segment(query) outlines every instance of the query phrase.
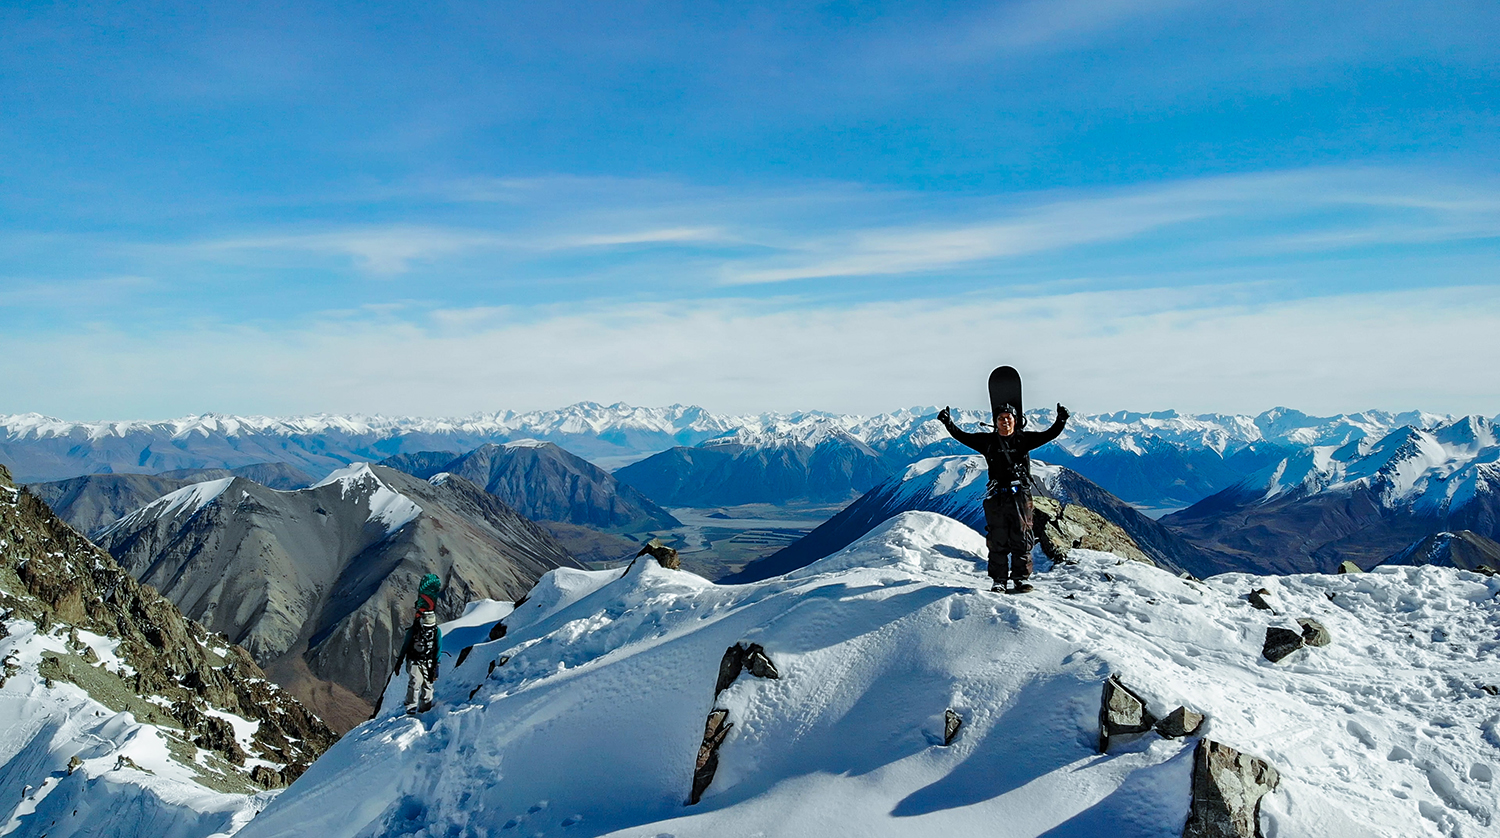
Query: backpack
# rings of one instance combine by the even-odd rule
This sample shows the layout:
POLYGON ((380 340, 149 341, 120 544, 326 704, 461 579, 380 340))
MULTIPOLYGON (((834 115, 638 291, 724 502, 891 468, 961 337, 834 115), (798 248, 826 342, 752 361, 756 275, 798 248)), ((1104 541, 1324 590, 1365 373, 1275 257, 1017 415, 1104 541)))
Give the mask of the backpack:
POLYGON ((436 626, 417 625, 413 631, 411 649, 411 659, 415 661, 426 661, 434 658, 435 644, 437 631, 436 626))

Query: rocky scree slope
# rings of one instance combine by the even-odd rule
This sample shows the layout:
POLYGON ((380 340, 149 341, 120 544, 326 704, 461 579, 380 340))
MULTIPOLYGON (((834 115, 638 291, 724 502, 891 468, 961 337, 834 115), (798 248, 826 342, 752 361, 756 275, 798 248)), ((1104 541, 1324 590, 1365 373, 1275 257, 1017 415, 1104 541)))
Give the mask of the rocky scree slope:
POLYGON ((1500 543, 1467 530, 1455 532, 1441 532, 1426 537, 1387 560, 1384 564, 1395 565, 1435 565, 1490 574, 1500 573, 1500 543))
POLYGON ((1446 531, 1469 530, 1488 539, 1500 538, 1500 445, 1494 424, 1480 417, 1467 417, 1426 428, 1404 426, 1380 437, 1360 437, 1343 444, 1314 446, 1285 458, 1192 507, 1161 518, 1162 523, 1204 549, 1228 555, 1243 568, 1263 572, 1330 571, 1346 560, 1369 569, 1429 535, 1446 531))
POLYGON ((275 680, 312 707, 337 730, 345 730, 367 717, 387 680, 411 615, 417 581, 425 572, 437 573, 445 584, 438 612, 453 617, 472 599, 517 599, 547 570, 577 563, 544 531, 465 479, 449 475, 423 481, 393 470, 360 464, 337 472, 311 488, 283 493, 238 477, 195 484, 161 498, 118 521, 100 535, 100 543, 140 580, 155 585, 187 614, 245 646, 275 680))
POLYGON ((1227 574, 1200 583, 1105 553, 1084 550, 1038 577, 1038 590, 1026 596, 991 594, 983 577, 983 537, 957 522, 931 513, 906 513, 841 552, 785 576, 747 585, 721 585, 644 560, 626 571, 553 571, 509 617, 504 637, 478 643, 438 685, 438 706, 417 719, 389 712, 352 732, 247 827, 243 838, 304 835, 766 836, 942 836, 995 834, 1065 838, 1180 836, 1190 813, 1198 742, 1212 741, 1265 761, 1281 778, 1250 817, 1262 835, 1485 837, 1496 829, 1500 662, 1493 640, 1500 625, 1500 581, 1446 568, 1385 568, 1370 574, 1269 577, 1227 574), (1107 754, 1099 753, 1101 704, 1109 677, 1128 686, 1159 719, 1180 705, 1208 717, 1190 737, 1112 735, 1107 754), (1266 635, 1314 618, 1333 641, 1272 663, 1261 655, 1266 635), (687 804, 701 770, 715 765, 697 804, 687 804), (1271 610, 1252 607, 1245 593, 1261 589, 1271 610), (736 647, 744 670, 725 667, 736 647))
POLYGON ((303 472, 285 464, 265 463, 231 469, 193 469, 173 471, 154 475, 138 474, 94 474, 59 481, 29 484, 27 489, 46 503, 63 520, 81 533, 92 536, 125 515, 175 490, 200 482, 240 476, 274 489, 292 490, 309 486, 315 481, 303 472))
POLYGON ((37 497, 13 485, 7 471, 0 465, 0 767, 0 832, 13 835, 133 835, 149 829, 153 834, 195 836, 234 830, 268 800, 256 792, 289 784, 336 739, 330 729, 282 689, 269 682, 247 652, 188 619, 150 586, 139 584, 111 558, 57 518, 37 497))

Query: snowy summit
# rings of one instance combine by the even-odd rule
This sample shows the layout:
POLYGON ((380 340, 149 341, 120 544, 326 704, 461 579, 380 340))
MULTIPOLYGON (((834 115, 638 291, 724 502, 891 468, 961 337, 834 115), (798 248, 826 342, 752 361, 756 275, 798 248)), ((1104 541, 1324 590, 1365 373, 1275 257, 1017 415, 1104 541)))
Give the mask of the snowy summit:
POLYGON ((433 712, 400 716, 399 683, 385 696, 386 713, 351 732, 240 833, 244 837, 385 835, 672 836, 934 835, 1079 836, 1176 836, 1184 834, 1199 740, 1218 742, 1273 768, 1280 778, 1254 815, 1267 836, 1493 835, 1496 828, 1500 665, 1494 649, 1500 581, 1444 567, 1384 568, 1369 574, 1267 577, 1227 574, 1200 583, 1105 553, 1080 550, 1038 578, 1038 591, 1021 597, 982 591, 984 542, 980 534, 939 514, 907 512, 836 555, 762 583, 723 587, 643 558, 626 571, 550 571, 512 614, 499 640, 472 628, 456 632, 444 667, 433 712), (1112 675, 1160 718, 1182 705, 1207 717, 1195 734, 1173 739, 1153 730, 1100 747, 1100 695, 1112 675), (1327 645, 1303 648, 1274 664, 1261 653, 1269 630, 1299 630, 1298 617, 1326 626, 1327 645), (1268 610, 1253 607, 1245 595, 1260 589, 1268 610))

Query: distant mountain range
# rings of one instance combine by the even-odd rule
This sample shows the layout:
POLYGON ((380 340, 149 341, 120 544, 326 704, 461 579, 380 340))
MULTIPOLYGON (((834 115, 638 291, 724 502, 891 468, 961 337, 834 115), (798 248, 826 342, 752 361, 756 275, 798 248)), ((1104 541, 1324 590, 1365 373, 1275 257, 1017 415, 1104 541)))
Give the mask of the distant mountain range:
POLYGON ((1494 423, 1481 417, 1464 417, 1423 427, 1403 426, 1380 436, 1353 436, 1343 441, 1326 438, 1268 466, 1187 509, 1164 517, 1161 522, 1203 547, 1228 554, 1248 570, 1280 573, 1330 571, 1346 559, 1368 569, 1437 532, 1467 530, 1489 539, 1500 537, 1500 447, 1494 423))
MULTIPOLYGON (((915 407, 869 417, 816 412, 731 417, 688 406, 648 408, 582 403, 551 411, 493 413, 458 419, 317 416, 287 418, 200 416, 165 422, 67 422, 33 414, 0 417, 0 457, 23 482, 41 482, 100 472, 152 473, 184 468, 231 468, 265 462, 285 462, 315 476, 357 461, 376 461, 400 454, 451 451, 454 457, 486 444, 529 439, 551 442, 604 468, 613 468, 676 448, 680 452, 647 475, 627 480, 660 504, 718 505, 704 498, 747 491, 721 479, 726 451, 745 461, 745 451, 767 450, 767 477, 777 477, 785 462, 794 478, 779 483, 784 489, 830 496, 841 472, 848 472, 844 495, 852 497, 923 457, 964 452, 935 421, 936 408, 915 407), (836 469, 801 480, 794 476, 812 466, 807 454, 787 455, 787 450, 823 450, 836 469), (700 457, 685 457, 680 449, 714 451, 700 457), (847 449, 845 465, 831 449, 847 449)), ((1383 437, 1401 426, 1430 429, 1455 418, 1420 412, 1393 414, 1376 410, 1321 418, 1280 407, 1257 415, 1142 413, 1075 414, 1063 436, 1038 456, 1079 472, 1130 503, 1153 509, 1182 508, 1231 486, 1261 468, 1309 448, 1383 437)), ((988 411, 957 411, 956 418, 970 429, 988 419, 988 411)), ((1034 426, 1050 421, 1050 411, 1029 412, 1034 426)))
POLYGON ((367 716, 385 684, 408 621, 418 577, 427 572, 438 573, 445 585, 438 612, 446 618, 456 617, 466 602, 482 599, 516 600, 549 568, 579 566, 547 533, 471 482, 451 473, 421 480, 391 469, 360 464, 336 472, 311 488, 279 492, 238 476, 203 482, 176 490, 125 516, 98 534, 97 541, 139 580, 155 587, 188 615, 245 647, 276 681, 317 711, 336 730, 346 730, 367 716))
POLYGON ((55 513, 71 526, 85 534, 95 533, 127 514, 173 491, 198 482, 241 476, 272 489, 289 490, 303 488, 315 482, 312 477, 290 465, 282 463, 261 463, 233 469, 214 468, 177 470, 154 475, 136 474, 94 474, 58 481, 27 485, 30 491, 49 505, 55 513))
POLYGON ((680 527, 679 521, 635 488, 618 481, 616 477, 555 444, 536 440, 520 440, 499 445, 490 443, 457 457, 441 452, 403 453, 380 463, 424 479, 445 472, 461 476, 500 498, 518 513, 533 520, 563 522, 608 530, 639 531, 680 527))

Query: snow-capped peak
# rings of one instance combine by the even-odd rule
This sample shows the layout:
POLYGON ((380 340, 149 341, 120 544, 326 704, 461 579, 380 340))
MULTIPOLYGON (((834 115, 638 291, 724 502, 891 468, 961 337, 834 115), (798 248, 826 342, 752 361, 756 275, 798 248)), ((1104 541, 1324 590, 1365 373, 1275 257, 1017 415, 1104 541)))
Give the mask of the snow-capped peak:
POLYGON ((367 463, 356 463, 335 471, 305 491, 314 491, 327 486, 339 485, 341 499, 348 499, 353 495, 368 504, 369 511, 368 522, 376 522, 384 526, 387 535, 394 533, 421 514, 422 508, 409 498, 395 491, 385 484, 367 463))
POLYGON ((144 521, 186 515, 193 516, 225 492, 236 478, 230 477, 192 484, 167 494, 111 524, 105 531, 106 534, 117 529, 133 527, 144 521))

